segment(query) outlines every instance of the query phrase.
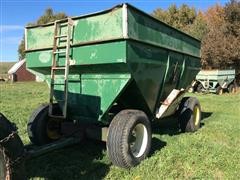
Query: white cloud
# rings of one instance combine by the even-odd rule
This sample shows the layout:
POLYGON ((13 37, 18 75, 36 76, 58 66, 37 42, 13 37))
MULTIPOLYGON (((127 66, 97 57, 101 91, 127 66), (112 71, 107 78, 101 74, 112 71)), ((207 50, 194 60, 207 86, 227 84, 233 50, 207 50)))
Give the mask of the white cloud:
POLYGON ((25 28, 23 26, 17 25, 0 25, 0 32, 15 31, 22 30, 25 28))

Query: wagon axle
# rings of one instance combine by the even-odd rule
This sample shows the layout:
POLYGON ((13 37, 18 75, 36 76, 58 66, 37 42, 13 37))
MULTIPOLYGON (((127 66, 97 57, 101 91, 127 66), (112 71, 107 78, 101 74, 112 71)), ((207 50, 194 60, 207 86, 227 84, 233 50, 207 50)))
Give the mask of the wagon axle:
MULTIPOLYGON (((103 127, 84 125, 77 125, 73 122, 66 122, 61 123, 61 129, 59 132, 61 136, 57 139, 52 138, 52 134, 46 131, 47 123, 43 126, 35 126, 34 132, 28 124, 28 132, 30 140, 34 143, 35 140, 42 140, 37 142, 41 142, 40 146, 32 146, 30 145, 24 146, 20 138, 17 133, 15 125, 8 120, 3 114, 0 114, 0 170, 2 179, 10 177, 15 180, 18 177, 25 178, 24 167, 25 160, 39 156, 54 150, 79 143, 80 143, 84 136, 104 141, 106 141, 108 155, 113 164, 125 168, 130 168, 139 164, 144 159, 147 157, 151 147, 151 125, 147 116, 143 111, 137 110, 123 110, 116 114, 109 127, 103 127), (39 139, 44 137, 46 139, 39 139)), ((195 132, 200 127, 201 113, 201 107, 198 100, 196 98, 186 97, 181 100, 178 108, 180 129, 184 132, 195 132)), ((38 109, 33 112, 38 117, 44 113, 38 109), (41 114, 36 114, 36 112, 41 114)), ((31 117, 29 123, 33 123, 39 119, 32 120, 31 117)), ((44 117, 43 121, 48 120, 48 117, 44 117)), ((39 109, 44 109, 41 105, 39 109)), ((175 101, 178 99, 176 96, 175 101)))

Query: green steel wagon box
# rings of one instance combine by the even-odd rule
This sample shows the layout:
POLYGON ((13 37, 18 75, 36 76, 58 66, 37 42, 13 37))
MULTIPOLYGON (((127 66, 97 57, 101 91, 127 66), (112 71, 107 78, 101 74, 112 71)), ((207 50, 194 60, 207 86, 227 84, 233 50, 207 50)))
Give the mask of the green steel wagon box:
POLYGON ((26 27, 25 31, 26 53, 27 68, 31 70, 44 75, 49 86, 49 103, 40 107, 34 111, 28 123, 28 134, 33 144, 40 145, 57 144, 63 137, 76 132, 81 132, 88 136, 106 141, 109 158, 117 166, 128 168, 136 165, 148 155, 151 145, 151 122, 173 114, 178 111, 181 130, 192 132, 197 130, 200 125, 201 111, 199 102, 196 98, 184 97, 185 89, 192 81, 200 69, 200 41, 158 20, 128 4, 122 4, 101 12, 56 21, 48 24, 26 27))
POLYGON ((201 70, 197 75, 195 81, 194 80, 191 86, 192 86, 190 90, 192 91, 201 92, 212 92, 217 94, 221 94, 225 91, 228 91, 229 93, 233 93, 236 91, 237 87, 235 75, 235 70, 233 69, 224 70, 218 69, 214 69, 212 70, 201 70))

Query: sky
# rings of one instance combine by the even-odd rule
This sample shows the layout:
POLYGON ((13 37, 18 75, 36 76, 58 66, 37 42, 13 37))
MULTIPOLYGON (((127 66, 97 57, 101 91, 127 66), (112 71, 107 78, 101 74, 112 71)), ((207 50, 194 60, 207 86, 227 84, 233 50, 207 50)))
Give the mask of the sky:
POLYGON ((205 10, 209 7, 217 3, 223 5, 229 1, 225 0, 160 0, 128 0, 123 1, 115 0, 0 0, 0 62, 11 61, 18 61, 18 54, 17 50, 24 33, 24 28, 27 23, 34 22, 44 13, 45 9, 50 7, 53 8, 54 12, 64 12, 70 16, 77 16, 82 15, 87 13, 91 13, 99 11, 110 8, 118 4, 122 3, 127 2, 144 11, 148 13, 152 13, 154 9, 159 8, 167 9, 171 4, 175 4, 179 6, 184 3, 199 10, 205 10))

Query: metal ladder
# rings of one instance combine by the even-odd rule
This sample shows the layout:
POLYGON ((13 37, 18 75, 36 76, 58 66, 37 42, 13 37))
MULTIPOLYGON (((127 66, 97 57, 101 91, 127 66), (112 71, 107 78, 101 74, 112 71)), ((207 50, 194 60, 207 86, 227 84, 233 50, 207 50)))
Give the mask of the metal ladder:
POLYGON ((67 22, 62 23, 62 21, 55 21, 54 26, 54 39, 53 43, 52 60, 51 75, 50 90, 49 111, 49 116, 55 118, 66 119, 67 115, 67 111, 68 93, 68 78, 70 62, 71 61, 70 56, 70 49, 72 37, 72 32, 74 23, 72 19, 68 17, 67 22), (57 102, 63 102, 63 106, 62 113, 61 115, 55 115, 53 114, 54 94, 54 87, 58 85, 63 85, 64 87, 64 95, 63 99, 56 99, 57 102), (57 71, 64 71, 64 83, 55 83, 56 76, 55 76, 57 71), (65 55, 65 65, 63 66, 59 66, 57 62, 57 58, 60 54, 65 55), (62 26, 67 26, 67 34, 61 34, 60 30, 62 26), (60 41, 62 42, 66 42, 66 45, 62 46, 59 45, 60 41), (65 50, 61 50, 59 49, 65 48, 65 50))

